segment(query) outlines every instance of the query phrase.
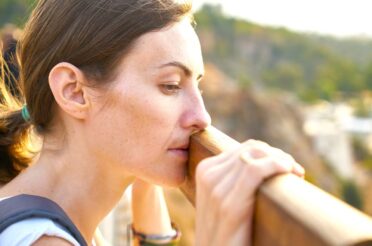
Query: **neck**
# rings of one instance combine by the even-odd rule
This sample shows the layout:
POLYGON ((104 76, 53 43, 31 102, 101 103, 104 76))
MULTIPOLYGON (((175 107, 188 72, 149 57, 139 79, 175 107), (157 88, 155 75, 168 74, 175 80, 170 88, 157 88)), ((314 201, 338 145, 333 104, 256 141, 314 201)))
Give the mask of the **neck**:
POLYGON ((96 160, 86 153, 84 149, 76 147, 73 151, 69 150, 57 151, 44 149, 35 164, 12 182, 14 188, 9 190, 14 194, 29 194, 38 195, 49 198, 59 204, 78 228, 88 243, 91 242, 95 231, 100 222, 113 208, 117 204, 126 188, 133 180, 132 176, 127 175, 121 170, 110 163, 105 163, 96 160))

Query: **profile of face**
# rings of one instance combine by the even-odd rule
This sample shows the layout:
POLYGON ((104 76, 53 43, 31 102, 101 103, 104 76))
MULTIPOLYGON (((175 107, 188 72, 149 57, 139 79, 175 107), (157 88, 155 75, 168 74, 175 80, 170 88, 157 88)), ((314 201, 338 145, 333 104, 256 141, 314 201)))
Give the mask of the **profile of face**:
POLYGON ((198 86, 204 72, 204 67, 199 40, 188 18, 162 29, 145 34, 137 40, 129 53, 123 59, 118 68, 118 75, 105 91, 93 103, 97 104, 96 111, 90 125, 94 130, 93 136, 87 141, 97 157, 106 159, 109 165, 113 165, 135 176, 157 184, 172 186, 177 186, 184 181, 186 173, 186 165, 188 156, 189 138, 191 134, 204 128, 210 124, 210 117, 205 108, 198 86))

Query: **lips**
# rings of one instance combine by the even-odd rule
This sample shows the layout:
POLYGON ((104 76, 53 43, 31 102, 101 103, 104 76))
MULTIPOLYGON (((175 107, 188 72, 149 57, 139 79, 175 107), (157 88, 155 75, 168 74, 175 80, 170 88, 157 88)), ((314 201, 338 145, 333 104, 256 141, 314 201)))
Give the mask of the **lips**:
POLYGON ((188 158, 189 148, 189 143, 184 143, 186 144, 175 145, 178 147, 172 147, 168 149, 169 152, 175 155, 184 158, 182 159, 188 158))
POLYGON ((183 160, 184 161, 188 159, 188 149, 169 149, 168 152, 172 155, 178 158, 183 160))

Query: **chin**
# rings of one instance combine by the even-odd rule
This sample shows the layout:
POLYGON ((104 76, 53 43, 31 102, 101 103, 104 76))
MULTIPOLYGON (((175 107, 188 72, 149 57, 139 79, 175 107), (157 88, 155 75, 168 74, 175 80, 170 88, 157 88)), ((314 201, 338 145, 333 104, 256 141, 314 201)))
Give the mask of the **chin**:
POLYGON ((170 174, 155 181, 153 182, 161 186, 166 187, 173 188, 177 188, 179 187, 185 182, 186 178, 186 174, 187 173, 183 172, 179 174, 170 174))
POLYGON ((177 188, 181 186, 185 181, 186 180, 186 176, 184 176, 181 178, 169 180, 168 181, 166 185, 167 186, 173 188, 177 188))

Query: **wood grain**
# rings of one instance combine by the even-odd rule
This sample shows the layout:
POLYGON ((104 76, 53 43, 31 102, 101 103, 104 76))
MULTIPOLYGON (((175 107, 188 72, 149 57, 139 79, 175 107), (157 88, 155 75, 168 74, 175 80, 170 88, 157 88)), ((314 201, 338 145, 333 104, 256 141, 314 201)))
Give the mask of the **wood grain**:
MULTIPOLYGON (((291 174, 274 176, 266 181, 258 189, 255 210, 253 236, 253 245, 263 246, 284 245, 302 246, 321 245, 372 245, 372 219, 366 215, 311 184, 291 174)), ((204 131, 193 136, 191 141, 189 165, 189 177, 181 189, 193 205, 195 203, 195 169, 199 162, 205 158, 216 155, 229 149, 236 147, 239 143, 212 126, 204 131)))

